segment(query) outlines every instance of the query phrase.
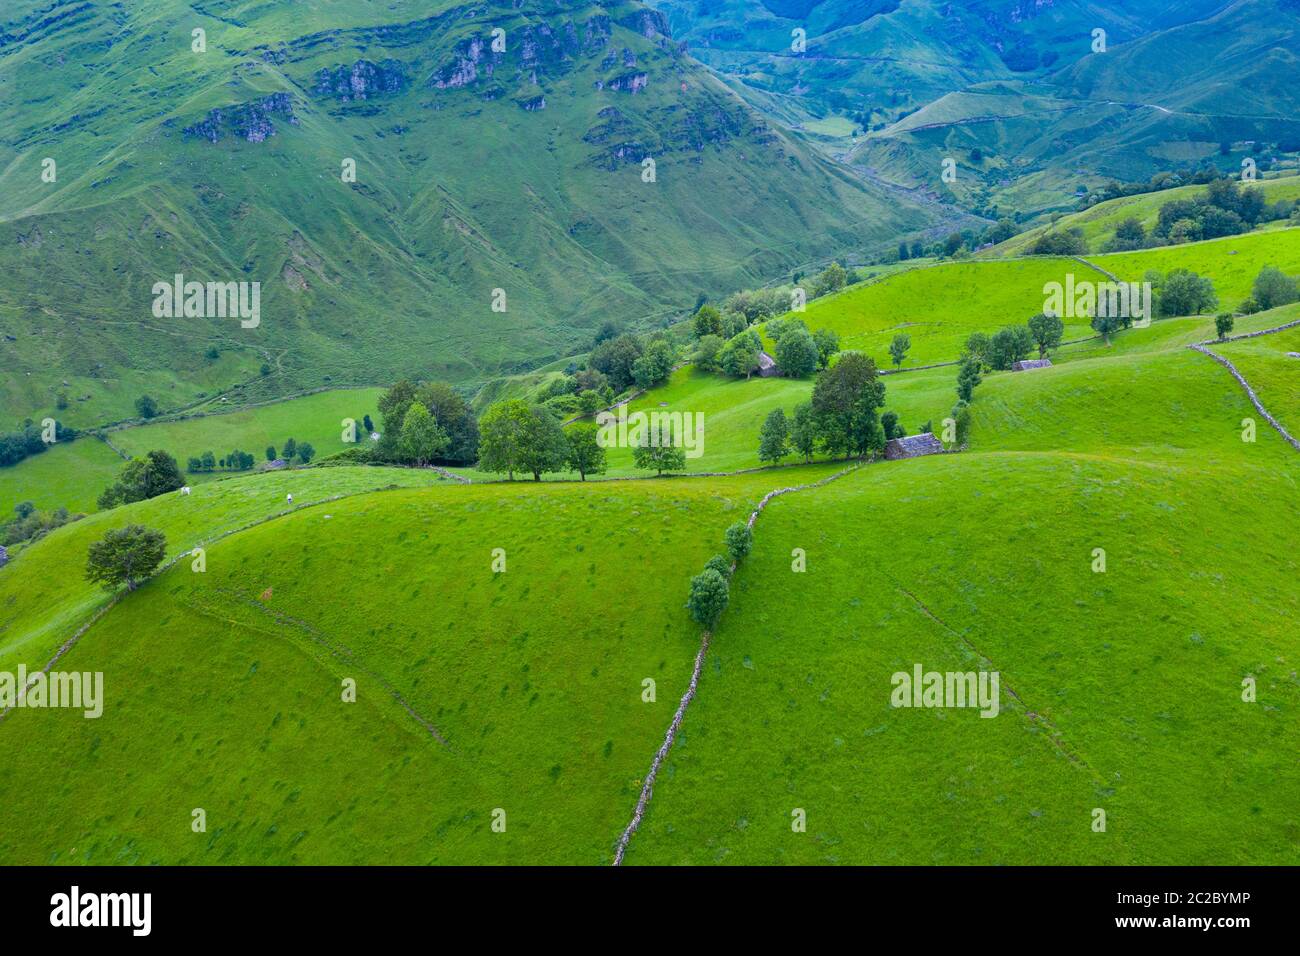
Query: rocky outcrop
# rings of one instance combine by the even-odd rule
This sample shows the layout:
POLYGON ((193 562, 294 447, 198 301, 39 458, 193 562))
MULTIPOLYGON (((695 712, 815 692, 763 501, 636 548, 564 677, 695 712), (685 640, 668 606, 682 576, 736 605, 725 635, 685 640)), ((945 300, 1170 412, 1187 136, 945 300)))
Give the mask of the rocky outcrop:
POLYGON ((362 59, 349 66, 345 64, 332 68, 321 69, 316 74, 313 95, 337 99, 345 102, 368 99, 380 95, 400 92, 407 83, 404 67, 399 61, 387 59, 378 64, 362 59))
POLYGON ((524 100, 518 101, 521 108, 530 112, 544 110, 546 106, 545 96, 541 94, 524 100))
POLYGON ((259 143, 276 134, 276 129, 272 121, 272 116, 281 116, 291 125, 298 125, 292 101, 287 93, 276 93, 259 100, 211 110, 203 120, 184 128, 183 134, 188 137, 201 138, 215 144, 228 132, 251 143, 259 143))
POLYGON ((611 91, 624 92, 634 94, 646 88, 648 81, 648 73, 638 71, 619 75, 607 81, 596 81, 596 89, 606 89, 611 91))

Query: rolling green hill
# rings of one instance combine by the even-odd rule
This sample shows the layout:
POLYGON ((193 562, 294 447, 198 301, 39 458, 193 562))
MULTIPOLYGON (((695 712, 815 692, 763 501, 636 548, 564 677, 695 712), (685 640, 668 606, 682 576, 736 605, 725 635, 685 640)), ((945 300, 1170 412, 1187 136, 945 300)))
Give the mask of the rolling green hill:
POLYGON ((149 391, 170 411, 241 384, 246 402, 325 385, 380 385, 406 374, 475 382, 572 354, 604 319, 627 325, 657 325, 705 293, 718 295, 839 254, 880 248, 895 233, 925 226, 936 213, 837 168, 771 126, 677 46, 659 15, 633 2, 463 6, 411 2, 319 2, 304 19, 293 4, 154 0, 123 6, 15 0, 0 21, 0 212, 0 404, 15 418, 42 416, 64 392, 83 423, 129 418, 134 397, 149 391), (260 283, 260 322, 254 329, 226 317, 156 318, 153 285, 177 274, 191 281, 260 283), (204 53, 192 49, 194 29, 206 30, 204 53), (504 30, 505 50, 492 50, 492 29, 504 30), (641 179, 646 158, 656 161, 654 182, 641 179))

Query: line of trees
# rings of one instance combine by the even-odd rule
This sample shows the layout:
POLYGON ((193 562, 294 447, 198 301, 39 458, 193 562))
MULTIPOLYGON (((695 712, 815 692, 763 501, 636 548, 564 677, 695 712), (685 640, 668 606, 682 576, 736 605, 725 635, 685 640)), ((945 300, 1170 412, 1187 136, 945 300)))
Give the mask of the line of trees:
MULTIPOLYGON (((30 419, 26 419, 17 430, 0 433, 0 466, 13 466, 31 456, 45 452, 51 445, 44 440, 45 430, 30 419)), ((72 441, 80 434, 75 429, 69 428, 55 421, 53 435, 57 441, 72 441)))

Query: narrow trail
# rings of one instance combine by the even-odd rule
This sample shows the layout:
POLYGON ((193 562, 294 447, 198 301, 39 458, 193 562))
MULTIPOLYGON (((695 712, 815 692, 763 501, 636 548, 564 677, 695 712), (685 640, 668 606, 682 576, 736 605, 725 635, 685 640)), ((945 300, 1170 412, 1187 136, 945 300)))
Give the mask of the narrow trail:
POLYGON ((1230 360, 1210 350, 1210 345, 1250 339, 1272 334, 1300 326, 1299 319, 1271 329, 1228 337, 1222 340, 1208 340, 1187 346, 1191 349, 1207 356, 1225 367, 1240 385, 1255 408, 1294 450, 1300 451, 1300 441, 1287 430, 1266 408, 1251 385, 1230 360))
MULTIPOLYGON (((624 859, 629 842, 639 827, 653 793, 654 784, 661 766, 672 746, 682 723, 687 708, 695 696, 712 635, 711 630, 705 630, 702 635, 700 647, 695 658, 691 679, 669 726, 663 742, 654 757, 642 787, 632 818, 618 840, 612 866, 620 866, 624 859)), ((802 485, 780 488, 767 493, 748 518, 747 526, 752 530, 760 514, 774 498, 790 493, 814 489, 836 480, 857 470, 861 464, 855 464, 836 473, 814 482, 802 485)), ((728 580, 735 574, 737 565, 733 561, 728 580)))

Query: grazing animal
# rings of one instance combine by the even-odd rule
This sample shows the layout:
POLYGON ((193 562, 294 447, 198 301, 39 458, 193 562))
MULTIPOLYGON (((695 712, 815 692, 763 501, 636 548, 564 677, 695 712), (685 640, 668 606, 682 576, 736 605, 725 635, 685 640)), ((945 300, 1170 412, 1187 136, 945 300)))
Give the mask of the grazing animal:
POLYGON ((293 497, 291 493, 287 495, 287 502, 291 505, 293 501, 293 497))
POLYGON ((185 486, 180 489, 182 495, 187 496, 191 494, 191 489, 189 486, 185 486))

